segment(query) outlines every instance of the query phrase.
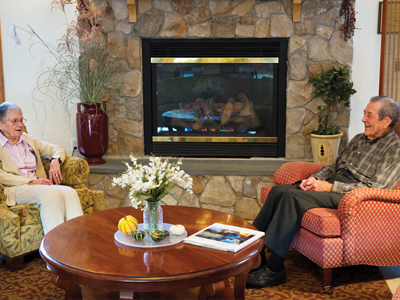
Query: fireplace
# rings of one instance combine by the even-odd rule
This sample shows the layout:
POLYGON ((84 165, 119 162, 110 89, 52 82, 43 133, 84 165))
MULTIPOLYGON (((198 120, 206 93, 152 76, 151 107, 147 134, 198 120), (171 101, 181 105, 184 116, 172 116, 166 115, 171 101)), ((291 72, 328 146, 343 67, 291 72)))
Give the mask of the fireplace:
POLYGON ((205 157, 285 157, 286 112, 287 38, 269 38, 267 39, 142 39, 144 115, 144 132, 145 154, 168 156, 205 157))

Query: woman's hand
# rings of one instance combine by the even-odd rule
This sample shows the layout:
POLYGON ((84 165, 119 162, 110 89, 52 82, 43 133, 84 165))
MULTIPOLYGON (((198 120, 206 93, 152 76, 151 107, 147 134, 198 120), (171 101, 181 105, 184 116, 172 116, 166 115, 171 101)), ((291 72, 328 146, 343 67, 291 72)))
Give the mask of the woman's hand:
POLYGON ((50 184, 57 184, 57 185, 61 183, 62 177, 60 167, 59 159, 53 159, 50 164, 49 177, 50 184))
POLYGON ((42 178, 38 178, 40 179, 33 180, 29 182, 29 185, 51 185, 51 183, 49 179, 42 178))

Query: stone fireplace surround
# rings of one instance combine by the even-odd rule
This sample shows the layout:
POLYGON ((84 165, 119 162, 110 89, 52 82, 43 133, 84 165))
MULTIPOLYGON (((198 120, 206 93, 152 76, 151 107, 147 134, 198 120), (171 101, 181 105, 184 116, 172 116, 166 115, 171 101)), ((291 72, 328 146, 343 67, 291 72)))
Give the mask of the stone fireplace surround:
MULTIPOLYGON (((122 161, 128 161, 128 155, 132 153, 146 163, 143 140, 143 103, 141 57, 141 38, 256 38, 289 37, 287 88, 286 155, 284 159, 266 159, 262 158, 240 159, 184 159, 183 169, 194 178, 194 195, 190 196, 177 187, 173 188, 181 200, 178 205, 198 206, 227 212, 251 221, 255 218, 260 208, 260 190, 263 185, 272 185, 272 175, 281 164, 289 160, 310 160, 312 156, 308 132, 317 127, 317 107, 322 101, 311 97, 312 87, 307 83, 309 78, 319 73, 321 69, 328 69, 334 66, 346 66, 351 69, 353 50, 352 40, 345 42, 340 36, 339 24, 334 24, 340 4, 338 0, 306 0, 302 2, 302 13, 301 22, 296 23, 292 22, 292 0, 269 1, 253 0, 138 0, 138 23, 128 23, 128 11, 126 1, 120 0, 93 0, 94 5, 103 5, 106 16, 102 22, 102 29, 108 43, 120 48, 128 47, 127 58, 121 58, 122 72, 126 87, 120 99, 110 99, 107 106, 109 115, 109 150, 106 157, 107 163, 101 166, 92 166, 88 184, 89 188, 105 190, 107 208, 130 205, 125 192, 118 188, 110 189, 112 178, 118 175, 126 169, 122 161)), ((343 144, 347 143, 347 130, 350 115, 348 111, 337 111, 331 115, 344 133, 343 144)), ((166 196, 163 203, 172 205, 177 204, 175 200, 166 196)))

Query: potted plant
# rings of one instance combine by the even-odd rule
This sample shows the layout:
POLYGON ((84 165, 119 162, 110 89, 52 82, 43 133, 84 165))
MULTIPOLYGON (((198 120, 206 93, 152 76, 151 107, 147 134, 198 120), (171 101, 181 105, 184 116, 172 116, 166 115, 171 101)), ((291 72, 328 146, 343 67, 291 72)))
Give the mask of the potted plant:
POLYGON ((339 67, 333 67, 327 71, 322 70, 318 75, 313 78, 309 78, 309 82, 315 87, 312 97, 315 98, 320 97, 325 104, 324 106, 319 105, 317 109, 319 110, 318 120, 318 128, 311 132, 311 143, 314 162, 318 163, 329 164, 333 163, 336 159, 340 142, 340 139, 343 134, 336 125, 335 126, 331 119, 331 114, 333 109, 349 109, 350 103, 350 96, 357 92, 353 88, 353 84, 350 80, 350 73, 347 69, 339 67))
POLYGON ((46 66, 46 71, 39 76, 37 85, 33 92, 33 98, 39 100, 42 95, 46 95, 60 102, 68 113, 77 111, 76 119, 77 125, 78 150, 90 164, 101 164, 106 162, 102 159, 108 148, 108 117, 106 111, 106 101, 124 87, 123 82, 120 76, 120 61, 119 56, 113 48, 105 42, 105 38, 101 31, 100 19, 104 16, 100 6, 89 5, 89 0, 72 0, 66 1, 61 0, 52 2, 52 8, 60 8, 66 17, 65 4, 76 4, 77 20, 66 24, 66 34, 59 40, 57 46, 48 43, 35 31, 28 25, 28 29, 13 25, 8 31, 17 46, 19 41, 17 29, 29 34, 37 40, 37 44, 44 46, 45 52, 55 59, 54 64, 46 66))

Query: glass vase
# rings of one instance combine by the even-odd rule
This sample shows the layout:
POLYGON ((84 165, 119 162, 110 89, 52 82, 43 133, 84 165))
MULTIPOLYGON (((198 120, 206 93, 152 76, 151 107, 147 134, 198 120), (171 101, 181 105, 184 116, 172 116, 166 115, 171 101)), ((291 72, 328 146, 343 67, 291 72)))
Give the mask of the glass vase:
POLYGON ((143 228, 146 233, 149 234, 157 230, 163 230, 163 211, 159 201, 146 201, 146 205, 143 211, 143 228))

